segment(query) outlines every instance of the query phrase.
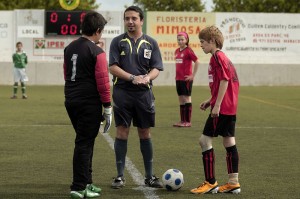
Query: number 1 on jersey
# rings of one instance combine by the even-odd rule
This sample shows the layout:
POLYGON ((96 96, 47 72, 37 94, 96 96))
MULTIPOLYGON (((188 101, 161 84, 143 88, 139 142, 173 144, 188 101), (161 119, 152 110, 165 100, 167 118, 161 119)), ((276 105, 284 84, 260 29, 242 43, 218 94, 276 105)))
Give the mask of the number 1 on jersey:
POLYGON ((72 63, 73 62, 72 72, 71 81, 75 81, 76 71, 76 66, 78 54, 73 54, 73 55, 71 59, 72 63))

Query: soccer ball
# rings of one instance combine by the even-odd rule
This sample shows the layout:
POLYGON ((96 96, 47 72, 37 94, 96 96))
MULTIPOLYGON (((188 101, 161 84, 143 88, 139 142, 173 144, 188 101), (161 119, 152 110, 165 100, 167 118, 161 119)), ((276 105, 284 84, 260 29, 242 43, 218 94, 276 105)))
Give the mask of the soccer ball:
POLYGON ((162 179, 162 181, 163 185, 166 189, 170 191, 174 191, 178 190, 183 186, 184 182, 183 175, 181 171, 177 169, 169 169, 163 174, 162 179))

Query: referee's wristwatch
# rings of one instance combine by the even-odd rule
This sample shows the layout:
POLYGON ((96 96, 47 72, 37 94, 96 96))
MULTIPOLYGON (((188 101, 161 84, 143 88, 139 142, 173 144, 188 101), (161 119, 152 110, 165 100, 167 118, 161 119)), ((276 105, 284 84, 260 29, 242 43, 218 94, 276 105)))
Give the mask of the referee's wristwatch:
POLYGON ((131 82, 134 81, 135 77, 135 75, 130 75, 130 80, 131 82))

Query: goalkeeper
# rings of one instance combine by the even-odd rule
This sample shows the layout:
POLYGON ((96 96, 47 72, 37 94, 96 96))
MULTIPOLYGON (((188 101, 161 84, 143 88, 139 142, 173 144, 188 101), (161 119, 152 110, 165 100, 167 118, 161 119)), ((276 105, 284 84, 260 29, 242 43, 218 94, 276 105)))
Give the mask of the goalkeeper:
POLYGON ((100 40, 104 27, 107 22, 102 15, 93 11, 86 14, 82 23, 82 36, 69 44, 64 51, 64 67, 65 89, 65 106, 73 126, 76 134, 73 161, 73 181, 71 185, 71 190, 70 194, 72 199, 81 198, 92 198, 100 196, 101 189, 92 184, 92 159, 95 139, 99 131, 100 123, 104 118, 106 121, 104 129, 104 133, 109 130, 111 123, 111 97, 108 70, 105 52, 95 44, 100 40), (104 108, 104 113, 102 117, 102 105, 104 108))

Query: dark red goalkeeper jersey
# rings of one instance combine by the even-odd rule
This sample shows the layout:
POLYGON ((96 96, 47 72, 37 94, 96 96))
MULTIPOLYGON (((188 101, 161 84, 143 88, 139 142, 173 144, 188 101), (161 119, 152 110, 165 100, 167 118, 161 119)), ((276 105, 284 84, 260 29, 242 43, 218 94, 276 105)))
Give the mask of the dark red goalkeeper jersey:
POLYGON ((72 42, 65 48, 64 53, 64 67, 65 89, 65 95, 66 103, 76 103, 97 104, 106 106, 111 103, 110 88, 108 72, 108 67, 106 59, 106 54, 101 48, 97 46, 91 41, 81 36, 80 38, 72 42))

